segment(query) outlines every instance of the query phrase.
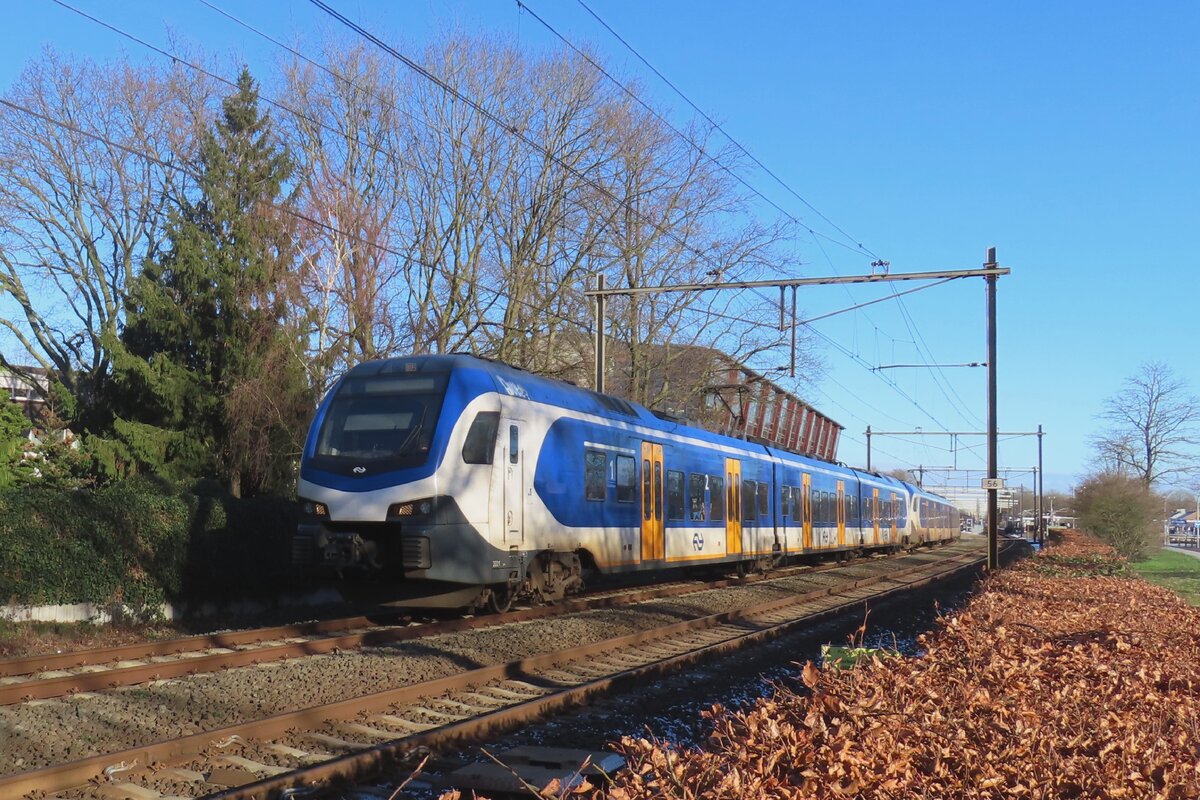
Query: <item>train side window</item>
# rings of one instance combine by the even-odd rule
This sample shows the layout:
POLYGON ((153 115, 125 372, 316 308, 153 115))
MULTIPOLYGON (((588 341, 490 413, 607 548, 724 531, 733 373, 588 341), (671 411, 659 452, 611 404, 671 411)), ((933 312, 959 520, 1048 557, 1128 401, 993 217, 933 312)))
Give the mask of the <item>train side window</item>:
POLYGON ((684 474, 680 471, 668 470, 667 475, 667 520, 684 520, 684 474))
POLYGON ((798 522, 803 523, 803 487, 793 487, 792 492, 792 504, 794 516, 798 522))
POLYGON ((812 489, 810 493, 811 495, 811 505, 810 512, 813 518, 812 521, 818 523, 823 521, 823 516, 821 500, 822 493, 816 489, 812 489))
POLYGON ((636 498, 636 461, 632 456, 618 455, 614 458, 616 462, 616 498, 618 502, 633 503, 636 498))
POLYGON ((742 508, 744 521, 752 521, 756 519, 756 501, 757 483, 752 480, 744 480, 743 485, 742 508))
POLYGON ((791 487, 787 486, 783 486, 781 489, 780 504, 780 516, 785 517, 789 516, 790 506, 791 487))
POLYGON ((494 460, 495 442, 498 430, 499 412, 483 412, 477 413, 468 431, 462 450, 462 457, 465 464, 481 464, 492 465, 494 460))
POLYGON ((724 478, 716 476, 709 476, 708 480, 710 500, 710 514, 709 519, 715 521, 721 521, 725 519, 725 495, 724 478))
POLYGON ((600 451, 588 449, 585 452, 585 499, 591 501, 604 501, 606 497, 606 454, 600 451))
POLYGON ((690 519, 693 521, 705 521, 705 500, 706 476, 702 474, 691 474, 689 481, 689 495, 690 519))
POLYGON ((517 464, 519 455, 519 430, 517 425, 510 425, 509 432, 509 464, 517 464))
POLYGON ((769 495, 770 487, 768 483, 761 481, 758 485, 757 497, 758 503, 758 512, 759 516, 767 516, 769 513, 769 495))

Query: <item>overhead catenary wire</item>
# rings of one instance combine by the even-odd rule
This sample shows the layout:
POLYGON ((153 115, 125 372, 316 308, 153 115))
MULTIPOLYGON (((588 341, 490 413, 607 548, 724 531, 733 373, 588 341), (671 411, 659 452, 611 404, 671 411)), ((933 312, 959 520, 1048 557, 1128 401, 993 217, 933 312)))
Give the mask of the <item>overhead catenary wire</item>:
MULTIPOLYGON (((826 261, 835 274, 839 274, 837 269, 829 255, 819 240, 814 237, 814 243, 818 248, 826 261)), ((900 297, 910 292, 898 293, 894 285, 889 288, 891 288, 893 298, 897 299, 897 302, 903 313, 906 313, 906 309, 900 297)), ((880 329, 876 323, 871 319, 870 315, 864 312, 864 317, 873 325, 876 332, 878 335, 880 329)), ((849 287, 844 285, 842 287, 846 290, 847 296, 853 300, 853 296, 849 291, 849 287)), ((885 332, 885 333, 893 342, 897 341, 896 339, 885 332)), ((913 335, 913 329, 910 325, 909 329, 910 335, 913 335)), ((898 388, 898 386, 892 380, 890 384, 898 388)), ((912 339, 911 343, 916 347, 916 341, 912 339)), ((947 427, 939 422, 939 427, 947 427)), ((955 410, 961 415, 961 412, 956 408, 955 410)), ((956 391, 954 396, 958 396, 956 391)), ((976 416, 976 422, 978 423, 978 419, 976 416)), ((953 408, 953 403, 951 400, 951 404, 953 408)), ((945 394, 944 389, 942 394, 945 394)), ((936 383, 936 375, 935 378, 936 383)))
POLYGON ((696 104, 680 89, 658 70, 604 20, 582 0, 576 0, 584 9, 640 61, 677 94, 695 111, 699 114, 715 129, 719 131, 765 173, 773 179, 789 193, 866 254, 878 260, 879 256, 853 237, 821 212, 753 154, 696 104))
MULTIPOLYGON (((736 147, 792 195, 851 241, 855 240, 818 210, 728 133, 722 126, 717 123, 668 78, 656 68, 635 48, 618 33, 583 0, 578 0, 579 4, 600 24, 653 73, 668 86, 715 129, 719 131, 736 147)), ((936 362, 916 323, 910 317, 894 286, 891 289, 900 306, 902 318, 914 339, 914 345, 927 365, 934 382, 953 409, 966 421, 969 414, 978 422, 979 418, 971 412, 942 371, 930 362, 936 362), (917 340, 924 344, 926 352, 929 352, 929 359, 922 354, 917 340)), ((532 16, 566 44, 584 57, 628 93, 640 102, 633 92, 613 78, 548 23, 530 9, 524 0, 515 0, 519 8, 527 10, 532 16)), ((819 246, 818 233, 809 226, 804 225, 819 246)), ((878 256, 858 242, 859 249, 879 260, 878 256)), ((838 272, 825 252, 826 259, 835 273, 838 272)), ((767 200, 774 208, 782 210, 776 203, 767 200)), ((799 224, 805 224, 794 217, 787 215, 799 224)), ((766 199, 762 193, 752 189, 756 194, 766 199)), ((829 237, 823 237, 840 244, 842 243, 829 237)), ((683 135, 672 126, 672 129, 683 135)), ((699 144, 691 143, 698 148, 699 144)), ((825 248, 821 247, 823 254, 825 248)), ((846 290, 849 296, 848 286, 846 290)), ((867 303, 856 307, 862 307, 867 303)))
MULTIPOLYGON (((62 0, 53 0, 57 5, 141 46, 232 88, 236 88, 236 82, 183 57, 176 53, 157 46, 120 28, 70 5, 62 0)), ((409 254, 400 252, 374 241, 366 240, 328 223, 317 220, 292 208, 275 206, 286 213, 330 232, 336 233, 361 244, 367 245, 434 270, 446 277, 452 276, 445 268, 415 258, 409 254)), ((200 0, 207 6, 269 40, 352 87, 359 88, 354 82, 286 45, 271 38, 266 34, 250 27, 210 3, 200 0)), ((262 99, 272 106, 334 133, 339 132, 285 104, 263 95, 262 99)), ((697 310, 693 312, 705 316, 713 316, 753 326, 760 324, 755 321, 711 310, 697 310)), ((114 142, 107 142, 133 155, 155 162, 167 169, 178 167, 114 142)), ((570 324, 578 324, 578 321, 518 299, 518 303, 534 310, 543 311, 555 319, 570 324)), ((495 298, 513 302, 513 298, 503 292, 484 286, 495 298)), ((102 140, 105 138, 67 125, 78 133, 102 140)), ((365 147, 383 153, 380 147, 356 140, 365 147)), ((195 179, 197 174, 179 167, 177 170, 195 179)), ((53 124, 62 124, 58 119, 42 117, 53 124)), ((23 112, 37 114, 31 110, 21 108, 23 112)), ((497 324, 490 320, 488 324, 497 324)))
MULTIPOLYGON (((445 91, 451 96, 459 100, 502 127, 506 125, 504 120, 411 59, 364 27, 346 17, 323 0, 310 0, 311 3, 348 28, 372 43, 445 91)), ((513 126, 507 124, 506 131, 532 147, 540 150, 548 157, 554 160, 559 160, 554 154, 531 139, 513 126)), ((945 427, 942 423, 934 418, 910 396, 892 382, 893 387, 940 426, 945 427)), ((675 239, 687 249, 710 263, 706 255, 698 251, 676 236, 675 239)), ((605 187, 599 187, 606 195, 615 200, 605 187)), ((212 5, 206 0, 201 0, 207 5, 212 5)), ((569 165, 563 167, 573 171, 569 165)))
MULTIPOLYGON (((866 257, 877 257, 865 250, 861 244, 854 246, 816 230, 810 225, 782 207, 730 167, 709 153, 704 146, 673 124, 629 87, 614 76, 609 71, 537 13, 523 0, 514 0, 519 10, 528 14, 612 83, 670 129, 682 140, 778 212, 805 229, 813 236, 819 236, 866 257)), ((749 155, 747 151, 704 114, 706 120, 741 151, 749 155)), ((761 168, 761 163, 756 161, 761 168)))
MULTIPOLYGON (((444 83, 378 38, 346 19, 344 24, 390 55, 396 58, 454 96, 460 98, 478 112, 501 126, 509 134, 528 144, 614 202, 613 215, 628 204, 613 195, 607 188, 584 175, 540 144, 523 135, 513 126, 504 122, 472 100, 451 87, 447 88, 444 83)), ((348 86, 363 91, 384 103, 388 101, 301 52, 216 5, 210 0, 198 0, 201 4, 246 30, 343 82, 348 86)), ((711 257, 662 224, 649 219, 642 211, 628 207, 634 217, 645 223, 654 231, 671 239, 699 260, 717 269, 722 268, 711 257)), ((313 1, 316 6, 325 10, 324 4, 313 1)), ((455 137, 454 141, 460 145, 470 148, 455 137)), ((421 118, 422 123, 432 128, 432 124, 421 118)), ((331 8, 327 13, 336 14, 331 8)), ((746 324, 758 325, 757 321, 746 324)), ((411 114, 401 111, 411 118, 411 114)))
MULTIPOLYGON (((199 180, 199 174, 185 166, 170 162, 115 141, 101 134, 81 128, 71 123, 42 113, 4 98, 0 98, 0 105, 26 115, 94 140, 163 168, 183 174, 195 180, 199 180)), ((323 222, 293 208, 273 203, 269 206, 284 214, 360 243, 433 270, 446 277, 453 278, 454 274, 439 265, 423 261, 410 255, 323 222)), ((578 321, 539 308, 491 287, 480 286, 495 297, 518 303, 552 316, 561 321, 576 325, 578 321)), ((505 326, 494 321, 488 321, 489 325, 505 326)))
MULTIPOLYGON (((422 264, 425 266, 437 269, 443 274, 449 274, 439 267, 435 265, 429 264, 418 259, 414 259, 411 255, 399 252, 378 244, 379 243, 366 241, 359 239, 359 238, 340 230, 335 227, 319 221, 298 213, 293 210, 285 210, 292 214, 306 220, 311 224, 317 225, 317 226, 331 231, 335 231, 352 239, 377 247, 387 252, 391 252, 393 254, 410 260, 416 263, 422 264)), ((266 98, 269 102, 290 112, 291 113, 296 113, 294 110, 273 101, 268 98, 266 98)), ((565 322, 576 323, 576 320, 570 320, 560 315, 553 314, 553 312, 547 312, 551 315, 565 322)), ((456 92, 450 87, 444 84, 439 82, 443 89, 447 89, 453 92, 462 99, 462 95, 456 92)), ((177 58, 173 54, 169 54, 157 48, 155 48, 151 45, 147 45, 153 49, 158 50, 157 51, 174 58, 177 58)), ((501 292, 494 290, 490 290, 498 297, 506 296, 501 292)), ((515 301, 525 305, 526 305, 532 308, 533 306, 518 299, 515 301)), ((324 3, 317 2, 313 2, 320 7, 327 8, 324 3)), ((755 324, 751 321, 747 320, 738 318, 743 322, 750 324, 755 324)), ((810 229, 810 233, 814 235, 823 235, 816 232, 810 229)), ((906 399, 908 399, 916 405, 915 401, 910 397, 906 399)), ((206 5, 209 5, 215 9, 215 7, 210 4, 206 3, 206 5)), ((69 6, 65 6, 65 4, 59 3, 62 5, 69 8, 69 6)), ((507 298, 512 302, 513 298, 507 298)), ((725 316, 723 315, 717 314, 717 316, 725 316)), ((544 149, 543 147, 543 152, 547 152, 544 149)), ((482 110, 477 107, 477 110, 482 110)), ((921 407, 917 404, 919 409, 921 407)), ((106 27, 112 27, 106 25, 106 27)), ((829 238, 828 236, 823 238, 829 238)), ((429 77, 428 73, 426 76, 429 77)), ((353 84, 352 80, 350 83, 353 84)), ((879 302, 877 301, 871 301, 874 302, 879 302)), ((837 313, 842 313, 840 312, 834 312, 837 313)), ((525 140, 528 141, 528 139, 525 140)), ((923 411, 925 410, 921 409, 923 411)))
MULTIPOLYGON (((374 45, 473 110, 498 126, 506 133, 532 148, 614 203, 614 216, 617 208, 625 210, 657 233, 672 240, 684 250, 715 269, 722 270, 724 266, 669 227, 648 217, 645 213, 634 208, 629 202, 618 197, 606 186, 567 163, 557 154, 522 131, 515 125, 504 119, 394 47, 366 28, 350 19, 322 0, 309 0, 309 2, 346 27, 374 45)), ((208 7, 218 10, 209 0, 200 0, 208 7)))
MULTIPOLYGON (((841 246, 847 246, 843 242, 816 231, 809 225, 796 217, 768 198, 731 169, 707 153, 702 146, 670 123, 629 88, 614 77, 603 67, 540 16, 522 0, 515 0, 519 10, 527 11, 532 17, 637 102, 670 128, 682 139, 727 172, 778 211, 807 230, 811 236, 824 238, 841 246)), ((581 1, 585 9, 662 80, 737 147, 777 180, 781 180, 769 170, 698 107, 680 90, 635 50, 594 12, 581 1)), ((788 186, 789 191, 852 241, 851 237, 835 225, 788 186)), ((865 248, 860 243, 857 247, 874 257, 879 257, 865 248)), ((836 273, 836 269, 826 253, 826 258, 836 273)), ((853 299, 848 287, 844 287, 847 295, 853 299)), ((893 296, 897 290, 892 286, 893 296)), ((867 302, 859 307, 872 304, 867 302)))

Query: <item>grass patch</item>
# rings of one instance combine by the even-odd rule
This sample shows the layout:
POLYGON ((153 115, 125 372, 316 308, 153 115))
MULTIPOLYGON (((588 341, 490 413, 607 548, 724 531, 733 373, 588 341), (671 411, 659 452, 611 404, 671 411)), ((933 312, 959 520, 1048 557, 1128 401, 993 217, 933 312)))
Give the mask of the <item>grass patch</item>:
POLYGON ((1132 564, 1133 569, 1147 581, 1171 590, 1177 593, 1193 606, 1200 606, 1200 559, 1186 554, 1163 549, 1144 561, 1132 564))

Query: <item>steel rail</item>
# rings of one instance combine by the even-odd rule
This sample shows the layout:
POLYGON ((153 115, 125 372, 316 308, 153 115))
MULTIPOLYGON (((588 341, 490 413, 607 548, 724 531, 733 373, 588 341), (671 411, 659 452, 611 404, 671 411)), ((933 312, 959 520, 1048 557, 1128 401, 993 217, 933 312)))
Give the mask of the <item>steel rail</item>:
POLYGON ((223 632, 108 647, 11 658, 0 660, 0 677, 21 676, 43 671, 104 664, 150 657, 176 655, 214 648, 243 646, 265 641, 323 634, 343 630, 378 625, 365 616, 361 616, 262 628, 223 632))
MULTIPOLYGON (((247 741, 276 738, 294 730, 312 729, 332 723, 349 721, 362 714, 484 685, 494 680, 533 678, 535 671, 576 663, 625 648, 638 648, 679 635, 733 623, 746 629, 736 640, 754 640, 781 634, 801 625, 842 612, 868 599, 881 600, 980 565, 982 554, 967 553, 818 589, 735 611, 706 616, 578 647, 530 657, 316 707, 312 707, 166 741, 0 778, 0 796, 19 797, 35 791, 58 792, 93 780, 114 762, 149 764, 170 763, 198 755, 216 741, 235 736, 247 741), (850 595, 832 606, 779 623, 758 622, 754 618, 839 595, 850 595), (856 595, 862 588, 885 582, 897 584, 871 597, 856 595)), ((583 685, 410 736, 406 736, 289 773, 207 796, 224 800, 265 797, 268 792, 332 777, 361 775, 385 765, 413 747, 450 743, 490 735, 555 709, 571 705, 621 680, 688 663, 710 652, 723 652, 737 645, 731 640, 592 680, 583 685)))
POLYGON ((845 563, 795 568, 765 575, 697 583, 675 583, 613 592, 505 613, 399 627, 380 627, 365 617, 217 634, 41 657, 33 656, 0 662, 0 677, 32 675, 28 680, 0 684, 0 706, 58 697, 81 692, 99 691, 274 661, 326 654, 334 651, 392 644, 442 634, 539 619, 579 611, 613 607, 787 576, 843 568, 845 563), (240 650, 40 678, 34 672, 111 663, 115 658, 126 661, 156 656, 183 655, 212 647, 230 647, 362 627, 372 628, 336 636, 293 641, 240 650))

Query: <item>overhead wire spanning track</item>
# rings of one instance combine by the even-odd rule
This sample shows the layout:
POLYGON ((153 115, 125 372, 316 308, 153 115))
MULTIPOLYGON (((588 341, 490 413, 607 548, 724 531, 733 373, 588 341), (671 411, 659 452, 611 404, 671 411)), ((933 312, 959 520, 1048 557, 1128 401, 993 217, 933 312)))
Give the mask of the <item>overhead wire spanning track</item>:
MULTIPOLYGON (((820 211, 759 159, 705 112, 673 82, 650 62, 583 0, 578 0, 581 7, 668 87, 757 166, 790 194, 856 246, 857 250, 874 258, 881 264, 880 257, 849 234, 820 211)), ((891 296, 897 300, 904 323, 922 360, 930 370, 934 382, 953 409, 965 421, 983 424, 961 397, 942 371, 937 366, 925 338, 893 286, 891 296)), ((823 238, 853 250, 841 241, 821 233, 789 213, 738 176, 740 181, 776 209, 807 230, 834 272, 838 272, 818 238, 823 238)), ((516 0, 518 7, 527 11, 541 24, 639 102, 639 98, 537 14, 522 0, 516 0)), ((907 398, 940 427, 945 427, 911 398, 907 398)), ((884 382, 903 395, 895 380, 884 378, 884 382)), ((699 149, 703 150, 677 129, 671 126, 683 139, 699 149)))
MULTIPOLYGON (((791 195, 851 242, 864 254, 876 259, 880 257, 853 237, 821 212, 760 160, 705 112, 623 38, 603 19, 582 0, 578 0, 579 4, 627 49, 692 108, 698 114, 723 135, 739 150, 766 174, 772 178, 791 195)), ((842 242, 814 231, 811 226, 803 225, 814 236, 821 236, 840 245, 845 246, 842 242)))
MULTIPOLYGON (((502 127, 506 132, 542 152, 549 158, 575 174, 580 174, 569 165, 563 164, 553 153, 483 106, 387 43, 366 28, 350 19, 322 0, 310 0, 311 3, 348 28, 355 32, 404 64, 421 76, 432 82, 453 97, 459 100, 502 127)), ((671 237, 686 250, 705 262, 715 266, 719 266, 705 253, 697 249, 682 238, 652 221, 647 220, 643 214, 633 211, 636 215, 660 233, 671 237)), ((607 188, 599 185, 585 176, 579 176, 611 200, 618 201, 607 188)), ((789 187, 787 188, 815 212, 832 225, 829 220, 789 187)), ((204 4, 230 18, 235 19, 230 15, 214 6, 209 0, 201 0, 204 4)), ((901 391, 894 381, 882 380, 898 391, 901 391)), ((746 150, 749 157, 761 166, 761 162, 746 150)), ((809 226, 804 226, 816 237, 816 232, 809 226)), ((599 382, 596 387, 603 392, 603 383, 599 382)), ((851 237, 835 225, 833 226, 849 238, 851 237)), ((865 252, 875 255, 860 244, 859 245, 865 252)), ((909 401, 921 408, 910 396, 909 401)), ((822 281, 832 283, 840 282, 836 280, 822 281)), ((928 412, 921 409, 928 416, 934 419, 928 412)), ((826 340, 831 341, 827 336, 822 335, 826 340)))
MULTIPOLYGON (((700 292, 735 289, 779 288, 782 294, 786 288, 796 289, 801 286, 878 283, 918 280, 940 281, 974 277, 994 278, 1011 272, 1008 268, 995 266, 981 268, 903 273, 885 273, 851 276, 829 276, 753 281, 716 281, 707 283, 605 288, 601 279, 596 288, 585 290, 584 295, 595 299, 594 331, 597 352, 602 354, 605 334, 605 305, 607 297, 686 292, 700 292)), ((596 389, 603 392, 604 380, 603 359, 596 358, 596 389)), ((793 336, 793 367, 795 358, 795 342, 793 336)), ((794 330, 797 322, 793 317, 792 325, 794 330)))
MULTIPOLYGON (((415 72, 433 83, 453 97, 463 102, 482 115, 499 125, 509 134, 517 138, 529 146, 541 152, 564 168, 580 177, 615 202, 618 200, 605 187, 597 185, 595 181, 583 175, 569 165, 562 163, 551 150, 532 139, 472 98, 466 95, 392 46, 364 27, 354 22, 322 0, 309 0, 317 7, 333 18, 352 30, 404 64, 415 72)), ((678 235, 651 220, 646 219, 644 215, 635 211, 635 214, 661 234, 667 235, 694 255, 707 263, 717 266, 708 255, 697 249, 678 235)), ((201 0, 205 5, 255 33, 300 56, 293 48, 289 48, 219 8, 207 0, 201 0)), ((853 239, 788 186, 790 192, 849 239, 853 239)), ((780 179, 730 136, 731 141, 778 181, 780 179)), ((884 379, 885 383, 900 391, 895 382, 884 379)), ((804 226, 816 237, 817 233, 808 225, 804 226)), ((859 243, 858 247, 868 253, 873 254, 859 243)), ((531 15, 537 18, 539 22, 545 23, 530 10, 531 15)), ((719 129, 711 119, 704 115, 709 122, 719 129)), ((911 398, 907 398, 919 408, 919 404, 911 398)), ((352 85, 356 85, 353 81, 343 78, 352 85)), ((722 129, 722 134, 729 135, 722 129)), ((926 415, 932 416, 922 409, 926 415)), ((829 239, 840 244, 837 240, 829 239)), ((589 63, 594 63, 589 59, 589 63)))
MULTIPOLYGON (((730 167, 709 153, 702 144, 674 125, 635 92, 533 10, 524 0, 515 0, 518 8, 524 11, 628 96, 674 132, 678 137, 751 192, 784 216, 814 235, 867 257, 879 258, 859 243, 853 246, 815 230, 811 226, 782 207, 730 167)), ((806 205, 850 241, 855 241, 848 234, 817 210, 749 153, 747 149, 734 139, 708 116, 701 111, 658 71, 649 68, 690 104, 709 124, 756 164, 761 169, 783 185, 790 193, 806 205)), ((595 18, 599 19, 591 9, 584 6, 595 18)), ((639 54, 639 60, 650 66, 639 54)), ((617 36, 620 41, 628 47, 624 40, 617 36)))
MULTIPOLYGON (((494 123, 506 134, 529 146, 603 196, 614 203, 614 217, 617 209, 627 211, 660 235, 670 239, 701 262, 717 269, 724 267, 707 253, 691 243, 668 225, 655 221, 615 194, 610 188, 566 162, 557 154, 513 124, 418 63, 362 25, 350 19, 322 0, 308 0, 315 6, 337 21, 439 88, 448 95, 465 104, 477 113, 494 123)), ((232 19, 233 17, 217 8, 208 0, 200 0, 205 5, 232 19)))

